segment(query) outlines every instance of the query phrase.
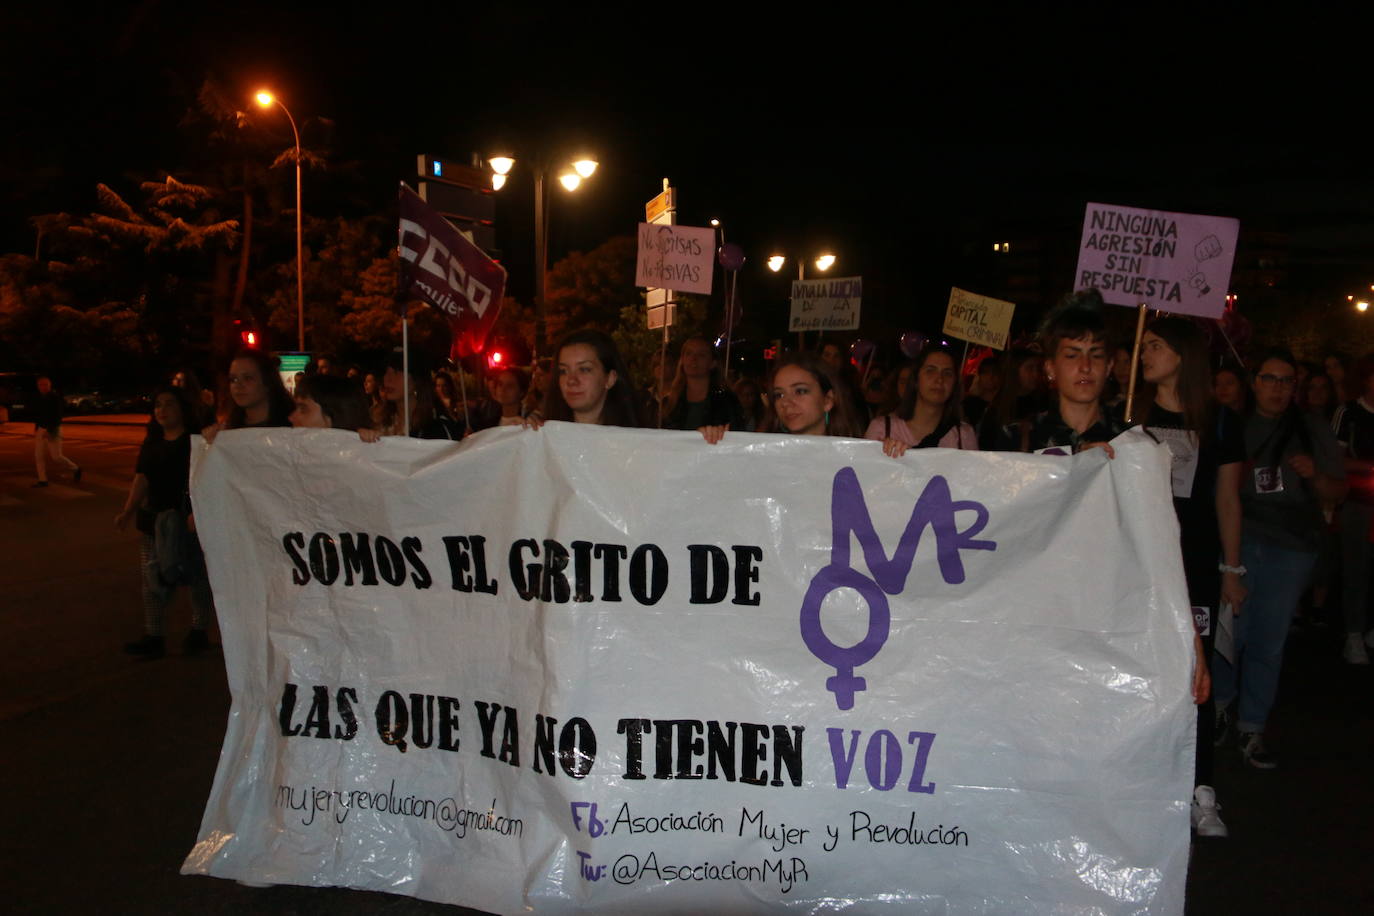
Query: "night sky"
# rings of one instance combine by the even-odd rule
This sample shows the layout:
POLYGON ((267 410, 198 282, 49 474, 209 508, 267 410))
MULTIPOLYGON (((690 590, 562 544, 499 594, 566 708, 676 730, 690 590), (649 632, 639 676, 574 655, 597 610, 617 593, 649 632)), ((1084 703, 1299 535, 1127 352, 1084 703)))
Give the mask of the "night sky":
MULTIPOLYGON (((7 106, 0 122, 0 251, 33 251, 32 214, 93 208, 96 181, 131 191, 137 179, 181 172, 198 157, 191 134, 178 126, 207 75, 241 89, 246 109, 253 89, 272 85, 302 124, 306 145, 326 134, 315 118, 328 118, 330 153, 353 176, 347 199, 321 199, 306 175, 305 210, 314 213, 392 207, 398 179, 414 180, 414 156, 423 151, 458 159, 508 148, 519 162, 497 205, 498 239, 516 296, 527 300, 531 286, 531 156, 592 150, 602 168, 576 195, 554 194, 550 260, 632 230, 666 175, 680 190, 680 222, 701 225, 716 216, 751 259, 741 274, 745 308, 782 309, 787 284, 762 267, 772 250, 804 254, 831 248, 840 258, 834 274, 865 277, 865 325, 886 329, 936 324, 950 285, 976 284, 967 253, 999 237, 1054 236, 1075 239, 1087 200, 1239 217, 1244 229, 1270 229, 1374 252, 1374 198, 1367 54, 1337 47, 1354 22, 1269 22, 1251 6, 1220 10, 1213 21, 1143 26, 1141 9, 1092 13, 971 7, 966 21, 897 14, 894 7, 833 8, 824 19, 799 7, 770 7, 771 24, 724 5, 604 6, 581 16, 460 4, 180 4, 154 0, 125 6, 49 3, 6 8, 0 38, 7 106)), ((1374 283, 1374 253, 1352 267, 1349 251, 1319 281, 1336 290, 1367 268, 1374 283)))

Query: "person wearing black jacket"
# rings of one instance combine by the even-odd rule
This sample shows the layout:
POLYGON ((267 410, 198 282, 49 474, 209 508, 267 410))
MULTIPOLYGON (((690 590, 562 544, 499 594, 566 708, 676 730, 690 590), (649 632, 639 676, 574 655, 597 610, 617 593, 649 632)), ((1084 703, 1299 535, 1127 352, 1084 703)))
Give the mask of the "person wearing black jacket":
POLYGON ((740 429, 744 420, 738 397, 723 384, 711 340, 701 336, 692 336, 683 342, 676 374, 663 405, 664 415, 663 429, 687 430, 719 426, 740 429))
POLYGON ((38 393, 34 406, 35 432, 34 449, 37 481, 33 487, 48 487, 45 454, 61 465, 65 465, 72 473, 74 483, 79 483, 82 475, 82 468, 62 453, 61 426, 63 403, 60 395, 53 390, 50 377, 40 375, 36 381, 38 393))

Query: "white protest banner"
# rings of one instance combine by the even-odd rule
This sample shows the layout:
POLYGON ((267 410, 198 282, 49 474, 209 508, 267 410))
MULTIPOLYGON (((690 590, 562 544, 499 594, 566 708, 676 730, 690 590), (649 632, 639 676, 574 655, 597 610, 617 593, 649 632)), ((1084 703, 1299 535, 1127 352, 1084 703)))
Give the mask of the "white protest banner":
POLYGON ((641 287, 655 287, 701 294, 710 294, 714 275, 715 229, 708 227, 695 227, 676 225, 661 225, 641 221, 638 232, 638 249, 635 285, 641 287))
POLYGON ((789 331, 803 332, 813 330, 851 330, 859 327, 862 292, 862 277, 846 277, 811 280, 793 280, 791 295, 791 310, 789 331))
POLYGON ((1163 311, 1219 319, 1224 311, 1239 228, 1238 219, 1140 209, 1089 202, 1086 208, 1075 280, 1075 289, 1098 288, 1108 303, 1129 306, 1145 305, 1163 311))
POLYGON ((232 430, 194 448, 192 499, 214 586, 233 701, 223 750, 198 837, 182 871, 250 881, 374 889, 505 913, 808 912, 847 906, 862 912, 1182 913, 1188 852, 1195 713, 1190 700, 1193 633, 1168 486, 1168 450, 1136 432, 1073 458, 928 449, 890 460, 874 441, 732 433, 711 447, 696 434, 549 423, 540 430, 490 429, 460 444, 389 438, 372 445, 337 430, 232 430))
POLYGON ((943 329, 943 334, 965 340, 976 345, 988 346, 998 350, 1005 349, 1015 307, 1015 303, 974 294, 952 286, 943 329))

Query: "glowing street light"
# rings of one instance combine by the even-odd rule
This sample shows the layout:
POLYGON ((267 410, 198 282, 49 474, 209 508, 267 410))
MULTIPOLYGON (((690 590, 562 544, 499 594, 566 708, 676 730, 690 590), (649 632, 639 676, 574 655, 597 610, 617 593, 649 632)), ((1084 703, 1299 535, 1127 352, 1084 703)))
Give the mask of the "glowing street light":
MULTIPOLYGON (((533 170, 535 174, 536 320, 535 352, 542 355, 546 349, 546 298, 548 202, 544 190, 546 180, 554 175, 552 168, 547 162, 536 161, 533 170)), ((557 175, 558 180, 569 193, 575 191, 584 180, 591 178, 598 168, 597 160, 584 156, 563 166, 557 175)), ((493 170, 492 184, 493 190, 499 190, 504 186, 515 163, 514 158, 505 154, 488 158, 487 162, 493 170)))
MULTIPOLYGON (((838 261, 834 254, 826 252, 815 257, 813 265, 816 270, 823 272, 827 271, 838 261)), ((774 254, 767 261, 767 265, 770 270, 776 273, 780 271, 786 263, 787 259, 784 254, 774 254)), ((805 280, 805 268, 806 260, 798 259, 797 264, 799 280, 805 280)))
POLYGON ((256 103, 263 108, 269 108, 274 104, 285 113, 292 128, 295 141, 296 187, 297 280, 298 292, 298 352, 305 352, 304 333, 303 276, 303 255, 301 165, 302 159, 299 134, 294 119, 286 106, 269 91, 260 89, 255 96, 256 103))
POLYGON ((1355 308, 1362 313, 1368 310, 1369 306, 1369 302, 1364 300, 1360 300, 1355 303, 1355 308))

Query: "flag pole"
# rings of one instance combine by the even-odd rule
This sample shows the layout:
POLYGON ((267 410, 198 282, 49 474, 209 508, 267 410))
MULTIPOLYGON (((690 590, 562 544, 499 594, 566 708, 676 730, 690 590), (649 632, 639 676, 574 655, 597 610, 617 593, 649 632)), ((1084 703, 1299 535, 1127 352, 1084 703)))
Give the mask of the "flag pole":
POLYGON ((1140 349, 1148 307, 1146 303, 1141 303, 1138 308, 1138 316, 1137 325, 1131 360, 1131 370, 1124 416, 1127 422, 1134 420, 1133 407, 1138 373, 1140 349))
POLYGON ((727 308, 726 340, 725 357, 725 371, 724 375, 725 381, 729 383, 731 366, 730 360, 737 288, 737 271, 732 271, 730 277, 729 304, 727 308))
POLYGON ((410 437, 410 422, 409 389, 410 377, 409 366, 408 329, 408 319, 409 301, 403 306, 402 325, 403 377, 402 381, 403 393, 403 433, 406 437, 410 437))
POLYGON ((471 431, 470 419, 465 384, 465 373, 461 360, 457 365, 457 367, 460 383, 460 389, 463 402, 464 424, 465 434, 471 431))

